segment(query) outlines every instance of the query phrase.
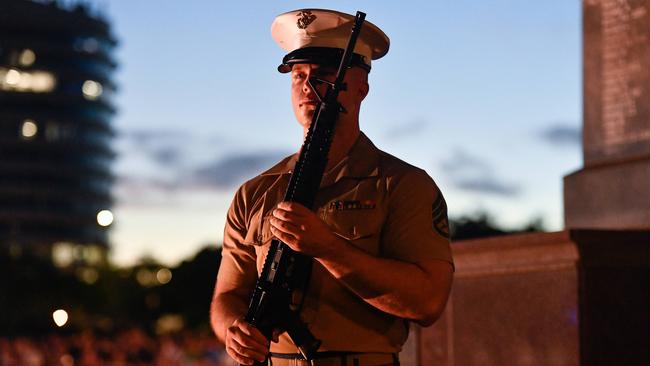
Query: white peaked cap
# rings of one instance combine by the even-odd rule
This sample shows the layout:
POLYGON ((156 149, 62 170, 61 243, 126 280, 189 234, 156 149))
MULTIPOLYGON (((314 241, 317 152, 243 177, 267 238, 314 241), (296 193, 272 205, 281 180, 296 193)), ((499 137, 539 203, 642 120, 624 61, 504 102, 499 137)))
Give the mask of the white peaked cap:
MULTIPOLYGON (((274 39, 280 47, 289 52, 278 69, 282 72, 290 71, 290 64, 311 61, 306 59, 291 59, 291 54, 304 49, 327 48, 344 50, 348 42, 354 22, 356 16, 332 10, 320 9, 300 9, 284 13, 276 17, 271 27, 271 32, 274 39)), ((361 29, 354 51, 369 70, 371 61, 381 58, 389 51, 389 39, 384 32, 372 23, 365 21, 361 29)))

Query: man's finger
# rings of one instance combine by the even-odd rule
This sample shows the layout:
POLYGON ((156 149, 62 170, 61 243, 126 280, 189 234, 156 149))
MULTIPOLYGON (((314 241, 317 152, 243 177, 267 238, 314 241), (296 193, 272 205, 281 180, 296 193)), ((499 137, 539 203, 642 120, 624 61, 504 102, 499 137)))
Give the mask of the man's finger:
POLYGON ((300 233, 305 231, 302 226, 300 227, 295 224, 289 222, 274 218, 271 218, 270 221, 271 225, 277 229, 281 231, 295 236, 300 233))
POLYGON ((286 211, 292 212, 299 216, 303 216, 306 212, 312 212, 304 206, 296 202, 292 202, 284 201, 279 203, 277 207, 286 211))
POLYGON ((260 361, 263 361, 266 357, 267 352, 268 354, 268 346, 261 346, 255 343, 246 343, 251 339, 242 339, 234 335, 231 338, 231 342, 229 342, 229 346, 235 353, 241 357, 253 359, 260 361))
POLYGON ((268 350, 269 346, 268 342, 260 342, 259 340, 247 335, 240 331, 241 332, 232 332, 232 339, 240 345, 245 348, 251 349, 259 352, 266 353, 266 350, 268 350))
POLYGON ((273 226, 271 226, 271 231, 273 235, 284 243, 288 245, 294 250, 298 250, 297 246, 299 241, 296 237, 288 233, 281 231, 273 226))
POLYGON ((259 343, 267 347, 268 347, 269 341, 259 330, 248 323, 246 322, 242 322, 238 324, 240 330, 245 334, 255 340, 259 343))
POLYGON ((297 221, 303 217, 293 212, 285 210, 281 208, 277 208, 273 210, 272 215, 274 217, 280 219, 284 221, 297 221))
POLYGON ((274 329, 272 335, 272 341, 276 343, 279 342, 279 337, 284 331, 285 330, 278 329, 274 329))
POLYGON ((229 356, 237 363, 241 365, 253 365, 254 361, 253 359, 249 359, 241 356, 234 351, 231 347, 227 347, 226 350, 229 356))

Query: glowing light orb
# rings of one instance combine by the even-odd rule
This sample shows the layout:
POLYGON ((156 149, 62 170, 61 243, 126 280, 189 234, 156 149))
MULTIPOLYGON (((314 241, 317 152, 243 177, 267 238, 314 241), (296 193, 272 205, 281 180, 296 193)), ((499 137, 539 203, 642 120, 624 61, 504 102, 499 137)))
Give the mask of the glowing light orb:
POLYGON ((50 92, 55 88, 56 84, 56 79, 53 74, 43 71, 37 71, 32 74, 31 81, 31 89, 36 92, 50 92))
POLYGON ((37 133, 38 131, 38 127, 34 120, 27 119, 23 121, 21 128, 21 133, 24 138, 30 138, 34 137, 37 133))
POLYGON ((11 69, 6 73, 5 78, 5 82, 10 85, 16 85, 20 82, 21 78, 21 75, 19 71, 14 69, 11 69))
POLYGON ((112 224, 114 220, 114 217, 112 212, 108 210, 101 210, 97 215, 97 221, 100 226, 106 227, 112 224))
POLYGON ((160 284, 166 284, 170 282, 172 278, 172 273, 169 269, 165 268, 161 268, 161 269, 157 271, 156 276, 157 279, 160 284))
POLYGON ((55 311, 54 311, 52 315, 55 323, 58 327, 61 327, 67 323, 68 319, 68 314, 65 310, 59 309, 55 311))
POLYGON ((26 49, 21 52, 21 53, 19 57, 19 63, 24 66, 28 66, 32 65, 35 61, 36 60, 36 56, 34 52, 30 49, 26 49))
POLYGON ((91 80, 87 80, 83 83, 82 87, 82 91, 86 99, 93 100, 97 99, 102 93, 103 89, 102 85, 98 82, 91 80))

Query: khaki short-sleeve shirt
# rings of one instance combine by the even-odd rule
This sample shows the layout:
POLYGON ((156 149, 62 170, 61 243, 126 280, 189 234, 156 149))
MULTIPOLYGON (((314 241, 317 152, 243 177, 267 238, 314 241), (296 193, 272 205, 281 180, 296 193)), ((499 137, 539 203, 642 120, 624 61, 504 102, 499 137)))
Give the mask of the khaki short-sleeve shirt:
MULTIPOLYGON (((446 205, 441 193, 431 178, 423 171, 377 149, 362 132, 359 138, 346 158, 325 174, 316 200, 315 211, 331 228, 333 232, 371 255, 414 263, 418 261, 436 259, 453 263, 450 250, 446 205)), ((301 316, 313 334, 323 342, 319 351, 399 352, 408 334, 408 322, 372 307, 342 285, 315 260, 301 316)), ((242 185, 238 191, 228 212, 224 236, 222 259, 218 280, 229 282, 229 286, 253 289, 258 275, 261 271, 272 237, 269 220, 272 211, 283 198, 297 154, 286 158, 272 168, 242 185)), ((271 343, 271 352, 292 353, 299 352, 285 332, 278 343, 271 343)))

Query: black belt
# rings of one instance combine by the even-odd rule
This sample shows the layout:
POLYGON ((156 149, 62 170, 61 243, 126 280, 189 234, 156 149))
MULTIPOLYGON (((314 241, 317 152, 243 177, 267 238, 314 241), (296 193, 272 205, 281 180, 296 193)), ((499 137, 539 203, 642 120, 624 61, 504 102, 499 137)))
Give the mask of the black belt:
MULTIPOLYGON (((314 360, 330 358, 341 358, 342 362, 342 365, 345 365, 347 357, 358 355, 368 354, 365 352, 356 352, 334 351, 324 351, 322 352, 317 352, 312 359, 314 360)), ((270 356, 274 358, 285 359, 301 360, 308 361, 302 354, 298 353, 277 353, 271 352, 270 356)), ((396 366, 400 366, 398 355, 395 353, 391 353, 393 360, 393 364, 396 366)))
MULTIPOLYGON (((324 351, 322 352, 318 352, 314 355, 313 359, 318 359, 340 357, 344 357, 351 356, 356 354, 360 354, 360 352, 352 352, 330 351, 324 351)), ((277 353, 271 352, 269 356, 284 359, 297 359, 306 360, 302 354, 298 353, 277 353)))

